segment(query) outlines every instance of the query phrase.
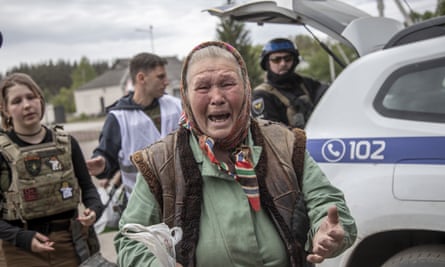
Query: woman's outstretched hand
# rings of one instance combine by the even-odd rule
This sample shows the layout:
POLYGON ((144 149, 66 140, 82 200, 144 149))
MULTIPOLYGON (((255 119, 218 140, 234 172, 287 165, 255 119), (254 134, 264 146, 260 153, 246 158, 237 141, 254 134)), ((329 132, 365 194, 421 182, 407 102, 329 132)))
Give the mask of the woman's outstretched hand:
POLYGON ((328 214, 324 220, 321 224, 319 229, 315 235, 313 239, 312 246, 312 253, 307 256, 307 261, 314 263, 321 263, 325 259, 331 257, 342 246, 345 233, 344 230, 339 221, 339 217, 337 207, 333 206, 328 209, 328 214))

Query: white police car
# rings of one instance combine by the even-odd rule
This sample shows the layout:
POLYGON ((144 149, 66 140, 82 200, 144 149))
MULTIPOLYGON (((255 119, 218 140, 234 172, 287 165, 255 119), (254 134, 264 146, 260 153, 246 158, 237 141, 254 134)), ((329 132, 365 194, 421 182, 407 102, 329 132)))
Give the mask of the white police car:
POLYGON ((334 184, 343 190, 349 206, 358 226, 358 237, 355 245, 337 258, 327 260, 319 266, 366 267, 377 266, 432 267, 445 266, 445 17, 441 17, 405 28, 399 23, 389 19, 375 18, 342 3, 330 0, 309 1, 305 0, 281 1, 254 1, 242 4, 209 9, 210 14, 221 16, 230 16, 235 19, 248 22, 269 23, 307 24, 321 30, 356 49, 361 57, 348 66, 332 84, 320 101, 307 124, 308 150, 334 184))

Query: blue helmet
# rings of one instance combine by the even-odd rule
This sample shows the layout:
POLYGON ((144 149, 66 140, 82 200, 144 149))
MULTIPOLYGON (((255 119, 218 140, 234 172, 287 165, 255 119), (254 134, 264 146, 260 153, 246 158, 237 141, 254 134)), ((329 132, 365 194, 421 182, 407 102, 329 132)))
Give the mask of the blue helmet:
POLYGON ((267 61, 270 54, 276 52, 288 52, 294 55, 294 68, 299 62, 299 54, 298 50, 295 46, 294 43, 287 39, 283 38, 277 38, 269 41, 263 48, 261 55, 261 60, 260 64, 263 70, 268 70, 267 61))

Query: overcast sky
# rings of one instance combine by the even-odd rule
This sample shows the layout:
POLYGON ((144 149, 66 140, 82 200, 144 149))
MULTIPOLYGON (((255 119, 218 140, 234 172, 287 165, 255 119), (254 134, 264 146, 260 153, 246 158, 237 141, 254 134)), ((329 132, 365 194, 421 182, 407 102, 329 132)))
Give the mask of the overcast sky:
MULTIPOLYGON (((207 8, 221 5, 227 2, 223 0, 194 0, 188 1, 176 0, 17 0, 0 0, 0 30, 3 35, 3 45, 0 49, 0 73, 4 74, 13 67, 18 66, 22 63, 33 64, 59 60, 79 61, 83 55, 92 61, 103 60, 110 62, 118 58, 128 58, 141 51, 154 52, 162 56, 177 56, 181 59, 199 42, 216 39, 216 29, 219 19, 201 11, 207 8), (152 27, 153 39, 150 38, 150 27, 152 27)), ((248 28, 251 32, 250 38, 254 44, 262 44, 275 37, 286 37, 298 34, 299 30, 295 27, 279 25, 266 25, 262 27, 249 23, 248 28)), ((373 15, 377 15, 376 2, 371 0, 342 0, 373 15)), ((419 12, 434 10, 437 0, 402 0, 408 2, 413 9, 419 12)), ((385 0, 386 16, 401 20, 402 16, 391 0, 385 0)))

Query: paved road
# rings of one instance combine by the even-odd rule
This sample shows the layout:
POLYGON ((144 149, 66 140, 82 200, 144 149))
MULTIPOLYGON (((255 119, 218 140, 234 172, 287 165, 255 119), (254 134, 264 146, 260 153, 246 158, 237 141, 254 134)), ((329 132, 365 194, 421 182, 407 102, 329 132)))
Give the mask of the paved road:
POLYGON ((113 239, 116 233, 117 232, 109 232, 105 233, 99 234, 99 238, 101 246, 101 252, 104 257, 109 260, 113 262, 116 262, 116 254, 113 243, 113 239))
MULTIPOLYGON (((71 123, 63 124, 64 130, 72 134, 78 141, 80 145, 83 152, 85 158, 90 158, 95 147, 97 146, 98 142, 99 135, 103 125, 103 120, 97 120, 99 121, 83 122, 71 123)), ((116 233, 117 232, 108 232, 99 234, 99 238, 101 245, 101 251, 105 258, 106 258, 113 262, 116 262, 116 254, 113 243, 113 239, 116 233)), ((96 186, 98 184, 93 177, 96 186)))

